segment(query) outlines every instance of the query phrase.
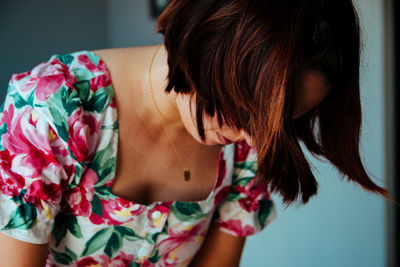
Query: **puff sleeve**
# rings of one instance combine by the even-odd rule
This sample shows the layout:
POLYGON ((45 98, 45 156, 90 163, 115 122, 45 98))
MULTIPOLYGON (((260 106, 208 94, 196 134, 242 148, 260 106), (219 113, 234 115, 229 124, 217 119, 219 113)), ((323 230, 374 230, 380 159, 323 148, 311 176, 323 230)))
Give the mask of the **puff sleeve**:
POLYGON ((264 186, 256 182, 257 166, 257 155, 256 150, 248 146, 246 142, 244 141, 235 144, 234 167, 231 184, 228 190, 227 197, 218 206, 215 220, 220 230, 235 236, 247 236, 252 235, 260 231, 267 225, 276 218, 276 212, 274 204, 269 193, 264 186))
POLYGON ((47 98, 50 92, 45 90, 56 90, 60 85, 60 77, 42 76, 46 78, 39 79, 41 70, 40 66, 36 71, 36 79, 31 72, 14 75, 9 84, 6 97, 0 109, 0 231, 17 239, 27 242, 40 244, 49 242, 54 217, 60 209, 60 203, 63 189, 68 185, 68 168, 70 161, 68 149, 65 143, 59 136, 56 130, 50 125, 48 117, 36 108, 41 102, 39 97, 47 98), (40 83, 45 83, 42 92, 38 90, 40 83))

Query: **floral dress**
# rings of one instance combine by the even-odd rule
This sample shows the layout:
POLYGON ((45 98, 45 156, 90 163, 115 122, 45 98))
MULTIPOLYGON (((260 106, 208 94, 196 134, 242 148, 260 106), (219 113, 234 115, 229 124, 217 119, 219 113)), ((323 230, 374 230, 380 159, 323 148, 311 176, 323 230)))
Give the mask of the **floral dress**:
POLYGON ((147 205, 131 202, 113 194, 111 190, 115 175, 118 134, 118 124, 114 94, 109 73, 103 61, 92 52, 84 51, 65 55, 55 55, 47 62, 39 65, 29 72, 13 75, 8 87, 6 98, 0 110, 0 231, 22 241, 40 244, 49 243, 49 251, 46 266, 186 266, 201 246, 211 222, 215 222, 222 231, 238 236, 247 236, 259 231, 275 218, 275 209, 268 192, 255 179, 257 170, 256 152, 243 141, 222 147, 219 159, 219 169, 212 192, 203 201, 160 201, 147 205))

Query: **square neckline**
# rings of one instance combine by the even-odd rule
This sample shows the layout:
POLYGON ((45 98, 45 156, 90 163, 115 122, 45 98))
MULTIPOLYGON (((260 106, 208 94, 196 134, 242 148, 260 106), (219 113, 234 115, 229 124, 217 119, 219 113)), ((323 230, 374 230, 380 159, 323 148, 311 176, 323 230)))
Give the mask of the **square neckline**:
MULTIPOLYGON (((114 120, 115 127, 111 136, 111 142, 114 142, 114 146, 112 148, 112 153, 115 158, 115 162, 114 167, 112 173, 112 177, 109 182, 105 186, 109 187, 108 193, 111 197, 110 200, 116 201, 119 203, 128 203, 129 206, 139 205, 145 207, 152 207, 169 203, 195 203, 199 204, 206 203, 212 199, 216 192, 219 179, 220 170, 223 159, 223 156, 220 156, 225 154, 225 145, 221 146, 219 151, 218 164, 217 170, 212 188, 210 192, 206 198, 201 200, 188 201, 170 200, 160 200, 151 202, 147 204, 143 203, 140 203, 128 200, 121 196, 116 195, 112 191, 113 186, 115 181, 118 158, 117 154, 118 150, 119 136, 119 131, 120 127, 119 124, 117 108, 118 104, 115 98, 115 94, 114 85, 111 78, 111 74, 109 70, 105 61, 98 55, 92 51, 88 51, 86 52, 92 55, 98 60, 97 65, 102 63, 104 67, 102 70, 106 76, 108 76, 110 80, 110 87, 112 94, 112 100, 107 108, 112 108, 112 116, 114 120), (113 103, 114 107, 110 107, 113 103)), ((224 176, 221 180, 221 185, 224 184, 228 172, 225 172, 224 176)))

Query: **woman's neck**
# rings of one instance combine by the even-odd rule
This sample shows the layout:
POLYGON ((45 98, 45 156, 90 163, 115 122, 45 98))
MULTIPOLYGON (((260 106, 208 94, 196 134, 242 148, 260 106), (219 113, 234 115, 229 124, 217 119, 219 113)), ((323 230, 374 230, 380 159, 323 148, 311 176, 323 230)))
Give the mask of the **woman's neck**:
MULTIPOLYGON (((157 46, 150 46, 146 47, 140 47, 133 51, 139 54, 136 56, 142 60, 136 62, 140 64, 140 70, 136 78, 141 80, 139 88, 140 88, 140 102, 137 106, 138 114, 143 121, 145 119, 148 123, 149 127, 156 131, 160 130, 164 135, 165 133, 162 125, 166 125, 169 135, 173 137, 174 140, 179 140, 183 138, 189 138, 189 134, 186 130, 177 106, 177 94, 173 91, 166 93, 165 89, 167 85, 168 66, 167 61, 167 52, 163 45, 159 50, 157 46), (155 103, 152 98, 151 93, 153 91, 155 103), (154 54, 154 60, 151 62, 153 56, 154 54)), ((139 84, 134 79, 132 88, 137 84, 139 84)), ((137 90, 132 90, 133 93, 137 90)))

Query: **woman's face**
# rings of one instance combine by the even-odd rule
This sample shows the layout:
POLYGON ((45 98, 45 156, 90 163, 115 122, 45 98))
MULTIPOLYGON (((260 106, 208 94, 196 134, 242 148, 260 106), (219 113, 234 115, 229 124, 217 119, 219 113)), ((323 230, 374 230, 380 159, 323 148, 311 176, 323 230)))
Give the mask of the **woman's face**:
MULTIPOLYGON (((225 145, 243 140, 245 140, 250 146, 254 146, 254 142, 250 136, 244 131, 238 131, 232 127, 224 126, 220 127, 216 116, 212 117, 205 117, 203 121, 205 134, 205 142, 202 142, 197 130, 195 115, 196 106, 195 95, 192 96, 183 94, 179 94, 176 100, 179 112, 184 125, 187 131, 199 142, 206 145, 225 145)), ((330 90, 330 85, 327 84, 324 76, 315 72, 311 72, 304 75, 298 91, 296 94, 296 103, 295 103, 293 119, 300 117, 319 104, 323 100, 330 90)))
POLYGON ((218 124, 218 120, 216 116, 212 117, 207 116, 203 119, 203 123, 206 140, 203 142, 198 134, 195 114, 196 106, 195 95, 192 96, 183 94, 179 94, 177 98, 177 104, 180 115, 184 125, 186 129, 192 136, 196 140, 201 143, 205 145, 227 145, 231 143, 237 142, 245 139, 250 146, 254 145, 252 139, 243 131, 237 131, 236 129, 223 125, 221 128, 218 124))

